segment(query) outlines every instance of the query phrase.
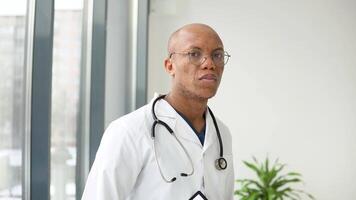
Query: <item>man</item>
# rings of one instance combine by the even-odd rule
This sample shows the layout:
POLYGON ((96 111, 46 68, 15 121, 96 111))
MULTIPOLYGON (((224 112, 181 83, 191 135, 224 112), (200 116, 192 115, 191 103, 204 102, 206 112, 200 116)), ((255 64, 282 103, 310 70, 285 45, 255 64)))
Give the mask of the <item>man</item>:
POLYGON ((165 69, 172 79, 171 91, 166 95, 156 97, 147 105, 111 123, 105 132, 89 175, 82 199, 125 200, 181 200, 194 199, 227 200, 233 199, 234 179, 231 140, 231 136, 227 127, 213 116, 207 105, 208 100, 216 94, 229 55, 224 50, 223 44, 217 33, 209 26, 202 24, 189 24, 179 29, 171 35, 168 44, 168 57, 164 60, 165 69))

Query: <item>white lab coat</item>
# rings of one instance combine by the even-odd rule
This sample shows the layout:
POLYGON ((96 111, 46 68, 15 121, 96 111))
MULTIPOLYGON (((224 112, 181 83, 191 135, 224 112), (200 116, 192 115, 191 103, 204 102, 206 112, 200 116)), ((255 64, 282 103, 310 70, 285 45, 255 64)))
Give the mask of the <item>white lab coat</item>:
POLYGON ((177 137, 188 151, 194 166, 194 175, 187 177, 180 177, 180 172, 187 173, 191 172, 191 166, 187 157, 182 149, 166 129, 159 125, 156 128, 156 137, 155 142, 151 137, 151 130, 153 122, 151 110, 153 99, 150 103, 131 113, 113 121, 105 131, 93 165, 89 174, 83 195, 81 200, 188 200, 193 194, 199 190, 210 200, 233 200, 234 174, 230 133, 228 129, 221 121, 217 120, 223 143, 224 157, 228 162, 227 170, 216 170, 215 161, 219 156, 219 144, 214 125, 210 113, 206 114, 206 133, 203 147, 195 133, 182 117, 164 100, 160 100, 156 103, 155 110, 157 117, 168 124, 174 131, 177 137), (177 180, 172 183, 166 183, 161 176, 156 161, 156 157, 162 169, 163 175, 170 179, 175 176, 177 180), (154 151, 154 141, 157 151, 156 156, 154 151))

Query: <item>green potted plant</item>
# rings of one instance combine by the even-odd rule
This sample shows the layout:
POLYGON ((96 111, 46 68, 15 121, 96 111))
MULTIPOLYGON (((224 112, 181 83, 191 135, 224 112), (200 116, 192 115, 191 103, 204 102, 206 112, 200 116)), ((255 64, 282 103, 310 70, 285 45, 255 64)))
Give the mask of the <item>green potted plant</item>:
POLYGON ((265 161, 260 163, 254 156, 253 158, 254 162, 250 162, 244 161, 243 162, 248 168, 254 171, 257 176, 257 180, 251 179, 245 179, 237 180, 238 186, 241 186, 234 193, 242 200, 284 200, 288 199, 295 200, 302 199, 302 197, 306 197, 309 199, 315 199, 312 195, 299 189, 294 188, 293 186, 299 183, 302 183, 301 174, 296 172, 291 172, 282 174, 282 171, 286 165, 284 164, 280 164, 276 158, 274 164, 270 167, 268 156, 265 161))

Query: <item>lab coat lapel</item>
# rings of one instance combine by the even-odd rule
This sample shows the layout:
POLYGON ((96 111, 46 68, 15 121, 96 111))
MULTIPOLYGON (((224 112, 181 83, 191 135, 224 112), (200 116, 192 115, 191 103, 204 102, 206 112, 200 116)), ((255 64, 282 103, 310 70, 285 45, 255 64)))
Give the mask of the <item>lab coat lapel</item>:
POLYGON ((198 137, 197 137, 195 133, 187 123, 174 109, 169 103, 164 100, 163 100, 156 104, 156 114, 159 119, 167 123, 172 129, 178 138, 182 138, 191 142, 193 142, 201 146, 201 144, 198 137))
POLYGON ((177 117, 176 123, 177 123, 175 131, 178 137, 182 138, 191 142, 195 143, 201 147, 203 147, 202 146, 197 135, 196 134, 185 120, 177 113, 176 115, 177 117))
MULTIPOLYGON (((155 110, 156 116, 161 120, 168 124, 172 129, 178 138, 182 138, 189 141, 193 142, 201 146, 199 139, 191 128, 186 122, 174 109, 168 102, 164 100, 160 100, 160 101, 156 103, 155 110)), ((150 104, 150 109, 152 106, 153 102, 158 96, 158 94, 155 94, 153 99, 150 104)))
POLYGON ((177 136, 185 139, 197 144, 198 145, 203 148, 204 151, 217 141, 217 137, 215 127, 211 116, 209 112, 210 111, 207 111, 206 120, 206 127, 204 145, 202 146, 198 137, 195 133, 187 123, 179 114, 175 112, 177 117, 176 122, 176 127, 175 132, 177 136))

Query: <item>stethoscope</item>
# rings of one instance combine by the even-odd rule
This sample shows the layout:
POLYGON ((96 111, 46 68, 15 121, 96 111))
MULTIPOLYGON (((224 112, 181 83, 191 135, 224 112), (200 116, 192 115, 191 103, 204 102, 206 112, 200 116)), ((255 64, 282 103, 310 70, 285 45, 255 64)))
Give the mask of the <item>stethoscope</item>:
MULTIPOLYGON (((155 156, 156 161, 160 174, 165 182, 170 183, 174 182, 177 178, 176 177, 172 177, 171 179, 165 177, 163 173, 159 162, 157 158, 157 152, 155 142, 155 128, 157 124, 164 126, 175 139, 183 150, 187 157, 190 163, 191 169, 192 170, 188 173, 180 173, 181 178, 182 177, 187 177, 193 175, 194 171, 194 168, 192 159, 187 150, 176 136, 174 132, 169 126, 167 123, 158 119, 155 112, 155 104, 161 99, 165 98, 166 95, 162 95, 158 97, 153 101, 152 109, 152 113, 154 121, 152 127, 152 134, 151 136, 154 141, 154 145, 153 143, 155 156)), ((208 108, 209 112, 211 116, 212 117, 219 143, 220 151, 219 157, 215 161, 215 167, 219 170, 225 170, 227 167, 227 162, 225 158, 223 156, 223 145, 219 129, 215 118, 214 115, 209 107, 208 108)))

